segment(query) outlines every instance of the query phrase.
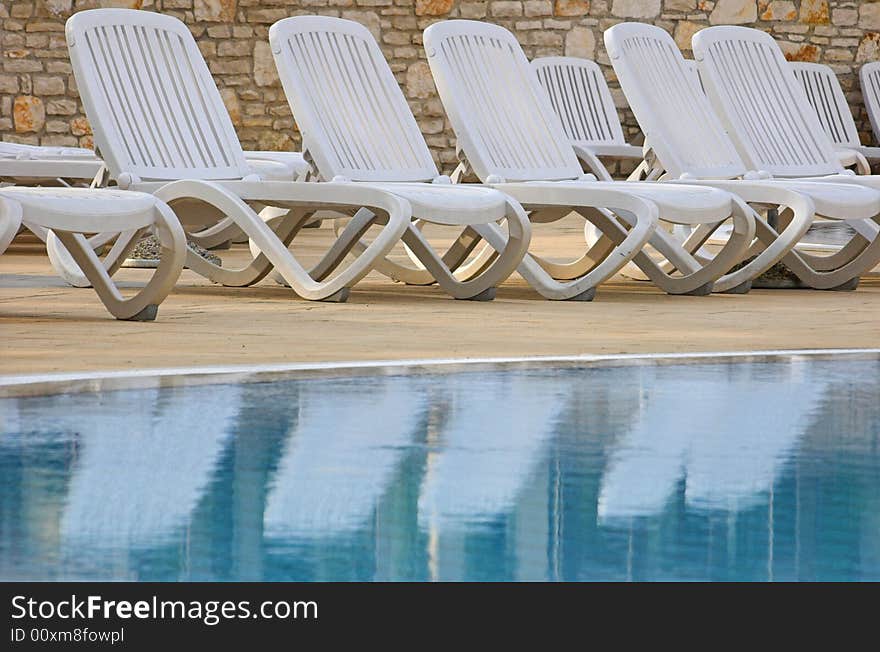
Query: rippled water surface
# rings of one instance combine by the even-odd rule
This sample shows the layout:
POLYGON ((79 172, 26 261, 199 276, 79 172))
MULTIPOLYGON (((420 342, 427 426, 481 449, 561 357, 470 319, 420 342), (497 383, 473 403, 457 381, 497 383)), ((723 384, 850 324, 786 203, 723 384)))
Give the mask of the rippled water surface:
POLYGON ((880 580, 880 362, 873 359, 826 360, 467 373, 447 375, 360 377, 0 400, 0 579, 261 580, 880 580))

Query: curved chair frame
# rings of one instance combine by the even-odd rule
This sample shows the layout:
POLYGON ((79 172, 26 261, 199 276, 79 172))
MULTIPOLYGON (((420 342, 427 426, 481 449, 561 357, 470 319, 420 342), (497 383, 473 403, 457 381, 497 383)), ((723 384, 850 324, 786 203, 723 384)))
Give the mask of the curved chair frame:
POLYGON ((184 233, 175 215, 166 204, 146 194, 104 190, 5 187, 0 190, 0 252, 9 243, 20 225, 45 229, 62 243, 110 313, 120 320, 150 321, 155 319, 159 305, 173 288, 181 272, 187 249, 184 233), (156 235, 161 245, 160 262, 148 283, 131 297, 126 298, 111 279, 121 259, 133 243, 135 235, 148 232, 156 235), (118 229, 120 245, 114 247, 115 255, 100 261, 84 235, 101 231, 110 223, 118 229))

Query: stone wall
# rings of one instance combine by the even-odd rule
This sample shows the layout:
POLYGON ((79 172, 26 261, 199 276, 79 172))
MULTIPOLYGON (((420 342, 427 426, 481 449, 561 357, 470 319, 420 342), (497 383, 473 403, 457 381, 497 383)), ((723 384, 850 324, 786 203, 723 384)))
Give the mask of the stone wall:
MULTIPOLYGON (((1 0, 0 9, 2 64, 0 71, 0 137, 5 140, 37 144, 92 146, 90 130, 79 102, 64 39, 64 22, 73 12, 99 6, 120 6, 160 11, 179 17, 189 25, 214 75, 245 148, 286 150, 299 147, 298 133, 277 79, 267 40, 269 25, 286 16, 311 13, 340 16, 364 23, 378 39, 442 168, 448 172, 454 164, 454 140, 434 89, 421 44, 421 31, 435 20, 458 17, 492 21, 514 30, 529 57, 564 54, 597 59, 614 79, 602 42, 601 31, 625 19, 651 22, 671 32, 681 48, 688 50, 692 34, 707 24, 752 24, 773 33, 791 59, 826 62, 839 72, 866 144, 871 143, 870 129, 861 101, 857 76, 859 64, 880 58, 880 3, 825 0, 265 0, 1 0)), ((619 92, 616 96, 630 138, 638 143, 638 129, 619 92)))

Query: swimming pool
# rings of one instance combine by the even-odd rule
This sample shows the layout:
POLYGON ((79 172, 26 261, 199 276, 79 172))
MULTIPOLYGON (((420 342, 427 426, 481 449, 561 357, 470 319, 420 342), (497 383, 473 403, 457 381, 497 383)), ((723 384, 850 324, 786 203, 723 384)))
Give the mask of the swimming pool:
POLYGON ((874 357, 800 358, 569 368, 496 369, 438 374, 365 375, 0 399, 0 580, 880 580, 880 360, 874 357))

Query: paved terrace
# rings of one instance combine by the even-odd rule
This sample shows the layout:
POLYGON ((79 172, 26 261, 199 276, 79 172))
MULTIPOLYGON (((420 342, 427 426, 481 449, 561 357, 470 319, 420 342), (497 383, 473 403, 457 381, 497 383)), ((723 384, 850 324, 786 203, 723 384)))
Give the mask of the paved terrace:
MULTIPOLYGON (((85 371, 201 365, 466 357, 676 352, 736 351, 766 349, 855 348, 880 346, 880 276, 868 276, 856 292, 824 292, 801 290, 754 290, 747 296, 669 297, 647 284, 621 278, 602 287, 593 303, 546 302, 516 276, 502 286, 494 303, 476 303, 451 300, 435 287, 407 287, 373 274, 356 286, 347 304, 307 303, 269 279, 252 288, 226 288, 210 284, 186 269, 175 292, 163 303, 155 323, 118 322, 109 317, 91 290, 71 289, 54 276, 41 246, 16 243, 0 260, 0 374, 85 371)), ((548 256, 574 256, 581 232, 577 221, 537 228, 534 243, 548 256)), ((330 241, 329 230, 307 230, 295 250, 307 260, 330 241)), ((245 246, 237 245, 233 250, 217 252, 230 262, 245 261, 245 246)), ((121 279, 144 279, 144 271, 121 270, 121 279)))

